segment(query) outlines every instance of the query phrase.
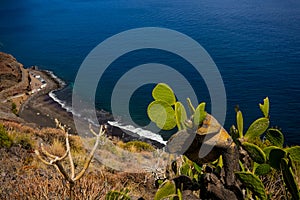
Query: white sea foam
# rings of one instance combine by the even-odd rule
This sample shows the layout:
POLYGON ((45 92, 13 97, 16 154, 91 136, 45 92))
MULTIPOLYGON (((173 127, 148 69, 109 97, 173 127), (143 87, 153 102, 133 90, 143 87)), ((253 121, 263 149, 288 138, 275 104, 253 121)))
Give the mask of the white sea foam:
MULTIPOLYGON (((140 128, 137 128, 131 125, 123 125, 122 123, 115 121, 108 121, 108 124, 122 129, 125 130, 138 134, 139 136, 153 140, 165 145, 167 141, 164 141, 162 137, 158 134, 151 132, 151 131, 140 128)), ((78 113, 77 113, 72 109, 73 108, 69 106, 68 107, 66 102, 59 99, 57 97, 54 93, 53 91, 49 93, 49 96, 56 102, 64 109, 68 112, 69 112, 78 117, 82 117, 82 118, 82 119, 87 121, 92 124, 96 126, 99 124, 86 117, 83 117, 78 113)))
POLYGON ((72 108, 66 105, 68 104, 66 102, 59 99, 57 97, 54 93, 56 91, 51 91, 49 94, 50 97, 56 102, 61 105, 62 108, 64 109, 68 112, 70 112, 74 114, 72 108))
MULTIPOLYGON (((137 128, 131 125, 124 125, 121 123, 117 121, 108 121, 108 124, 122 129, 125 130, 138 134, 139 136, 153 140, 165 145, 167 141, 164 141, 162 137, 158 134, 151 132, 151 131, 140 128, 137 128)), ((92 124, 96 126, 99 124, 86 117, 83 117, 81 115, 81 114, 75 112, 72 108, 72 107, 67 105, 67 102, 60 99, 56 96, 54 92, 58 90, 54 90, 49 93, 50 98, 51 98, 56 102, 64 109, 68 112, 72 113, 75 116, 83 118, 82 119, 87 121, 92 124)), ((52 71, 50 71, 46 70, 47 73, 54 79, 58 81, 61 87, 59 90, 67 85, 66 84, 66 83, 55 75, 52 71)))
POLYGON ((43 70, 47 73, 54 79, 59 83, 60 87, 59 89, 54 90, 49 93, 50 98, 51 98, 56 102, 64 109, 68 112, 72 113, 72 114, 77 116, 80 117, 80 114, 74 112, 72 108, 69 105, 68 107, 66 101, 64 101, 60 99, 56 96, 54 92, 60 90, 66 86, 66 84, 63 80, 56 76, 53 72, 48 70, 43 70))
POLYGON ((65 87, 66 85, 66 83, 61 79, 55 75, 52 71, 48 70, 43 70, 46 72, 54 79, 59 83, 60 87, 65 87))
POLYGON ((93 121, 89 118, 85 117, 82 117, 81 114, 78 113, 73 110, 72 107, 67 105, 66 101, 61 100, 53 93, 56 91, 53 91, 49 93, 49 95, 53 100, 53 101, 57 102, 60 106, 68 112, 72 113, 74 117, 75 116, 79 117, 91 124, 95 126, 99 126, 99 124, 98 123, 93 121))
POLYGON ((108 125, 109 124, 112 126, 118 127, 124 130, 126 130, 137 134, 142 137, 157 141, 158 142, 162 144, 166 145, 167 141, 164 141, 162 137, 158 134, 151 132, 151 131, 140 128, 137 128, 131 125, 123 125, 119 122, 115 121, 108 121, 108 125))

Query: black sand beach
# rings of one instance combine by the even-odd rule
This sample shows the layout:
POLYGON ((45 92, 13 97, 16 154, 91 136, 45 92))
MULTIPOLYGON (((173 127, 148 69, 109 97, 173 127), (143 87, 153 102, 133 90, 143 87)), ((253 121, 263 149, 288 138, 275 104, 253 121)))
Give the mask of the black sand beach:
MULTIPOLYGON (((46 71, 42 71, 34 70, 34 72, 40 75, 46 81, 47 85, 44 89, 31 96, 21 107, 19 112, 19 116, 26 122, 33 126, 44 127, 56 127, 55 120, 57 118, 60 122, 68 127, 71 134, 77 134, 76 128, 74 123, 73 114, 69 112, 62 108, 60 104, 52 99, 49 95, 50 92, 56 90, 60 89, 63 87, 60 82, 51 76, 51 74, 46 71)), ((126 142, 136 140, 144 141, 153 145, 161 149, 164 145, 156 141, 146 138, 140 137, 138 134, 126 132, 117 127, 111 126, 107 124, 107 120, 113 120, 113 116, 107 112, 103 111, 97 111, 98 118, 99 124, 105 124, 107 128, 107 133, 109 136, 118 138, 126 142)), ((88 127, 88 121, 82 121, 85 127, 88 127)))

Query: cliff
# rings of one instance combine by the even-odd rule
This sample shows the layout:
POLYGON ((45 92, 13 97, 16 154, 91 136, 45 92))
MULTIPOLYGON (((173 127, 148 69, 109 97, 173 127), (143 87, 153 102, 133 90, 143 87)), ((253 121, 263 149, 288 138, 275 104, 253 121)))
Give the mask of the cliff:
POLYGON ((16 60, 13 56, 2 52, 0 52, 0 119, 3 119, 11 121, 17 121, 19 122, 24 121, 16 115, 17 110, 21 104, 23 102, 27 99, 28 95, 28 91, 30 90, 30 83, 28 70, 24 69, 23 65, 16 60), (14 106, 15 108, 15 113, 12 112, 14 106))
POLYGON ((22 73, 23 65, 18 62, 17 61, 14 57, 8 54, 1 52, 0 53, 0 92, 13 86, 19 83, 22 79, 22 73))

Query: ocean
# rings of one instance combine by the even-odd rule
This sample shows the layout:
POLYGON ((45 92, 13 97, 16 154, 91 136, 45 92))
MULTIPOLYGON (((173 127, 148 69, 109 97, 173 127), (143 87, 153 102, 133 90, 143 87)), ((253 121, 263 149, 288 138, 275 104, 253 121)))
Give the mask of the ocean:
MULTIPOLYGON (((73 85, 77 72, 85 58, 97 45, 113 35, 133 28, 152 27, 159 27, 171 29, 182 33, 192 38, 204 47, 216 64, 222 77, 226 91, 227 101, 227 113, 224 127, 228 130, 235 121, 235 106, 239 105, 243 113, 245 121, 244 127, 248 127, 255 119, 262 116, 258 106, 267 95, 270 100, 270 112, 271 126, 279 126, 285 135, 287 145, 300 144, 300 34, 300 0, 268 0, 264 1, 226 0, 222 1, 210 0, 167 0, 163 1, 155 0, 144 1, 130 0, 105 0, 99 1, 69 0, 61 1, 57 0, 47 1, 29 0, 25 1, 3 0, 0 4, 0 51, 12 54, 20 62, 26 67, 35 65, 42 69, 50 70, 66 83, 66 87, 60 91, 54 92, 52 97, 70 110, 73 85)), ((155 49, 141 49, 123 55, 113 62, 105 72, 105 77, 100 80, 95 99, 97 108, 111 111, 111 97, 114 87, 123 74, 136 66, 148 63, 159 63, 170 66, 177 70, 189 80, 199 100, 207 102, 207 110, 210 111, 210 96, 205 83, 201 77, 193 75, 194 71, 188 62, 180 57, 171 53, 155 49)), ((140 87, 132 94, 129 106, 130 116, 114 116, 128 128, 131 124, 126 124, 126 118, 131 117, 133 121, 142 128, 146 126, 149 122, 146 112, 148 103, 152 101, 151 92, 154 84, 147 84, 140 87)), ((161 133, 165 141, 171 133, 161 133)), ((138 131, 143 132, 143 128, 138 131)))

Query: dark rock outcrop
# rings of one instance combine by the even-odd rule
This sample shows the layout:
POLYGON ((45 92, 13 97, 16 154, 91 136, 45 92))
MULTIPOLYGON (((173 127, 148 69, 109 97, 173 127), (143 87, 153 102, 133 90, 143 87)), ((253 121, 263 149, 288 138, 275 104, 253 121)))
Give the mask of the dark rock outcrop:
POLYGON ((23 69, 23 65, 16 60, 13 56, 2 52, 0 52, 0 92, 15 85, 22 80, 22 73, 21 69, 23 69))

